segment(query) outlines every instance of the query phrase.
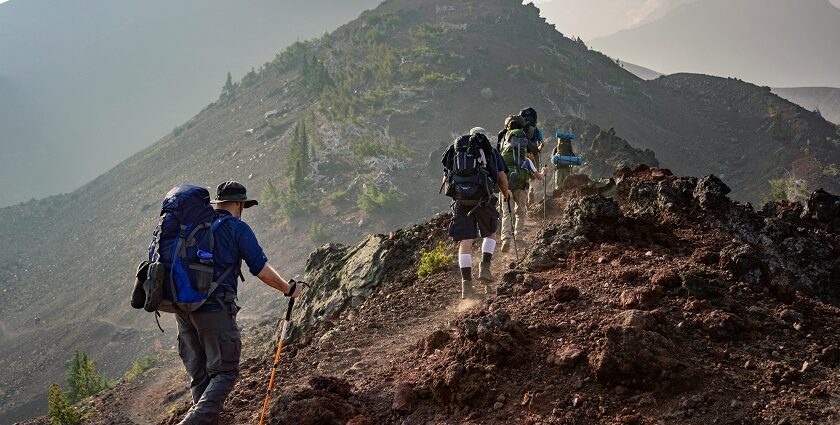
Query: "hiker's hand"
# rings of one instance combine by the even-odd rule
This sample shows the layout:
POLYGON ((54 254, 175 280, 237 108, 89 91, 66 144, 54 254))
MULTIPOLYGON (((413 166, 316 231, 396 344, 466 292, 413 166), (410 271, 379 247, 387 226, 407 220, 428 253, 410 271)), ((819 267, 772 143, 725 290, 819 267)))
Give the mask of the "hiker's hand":
POLYGON ((504 194, 503 192, 504 197, 506 201, 510 199, 512 196, 513 195, 511 190, 508 189, 504 194))
POLYGON ((288 292, 284 293, 285 296, 293 298, 297 298, 301 295, 303 288, 306 284, 305 282, 298 282, 293 279, 289 281, 290 288, 288 292))

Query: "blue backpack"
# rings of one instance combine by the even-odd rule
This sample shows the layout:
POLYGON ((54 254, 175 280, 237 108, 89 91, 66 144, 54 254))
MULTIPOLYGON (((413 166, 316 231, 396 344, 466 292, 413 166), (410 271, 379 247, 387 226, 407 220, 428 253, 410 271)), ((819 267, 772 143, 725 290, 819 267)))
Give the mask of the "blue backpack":
MULTIPOLYGON (((214 232, 221 223, 230 216, 217 217, 210 203, 210 195, 207 189, 197 186, 186 185, 173 188, 166 195, 162 205, 159 222, 154 231, 150 245, 148 261, 143 262, 138 269, 138 285, 141 280, 145 299, 142 307, 148 312, 192 312, 208 301, 225 278, 238 269, 239 263, 229 267, 219 278, 214 279, 214 232)), ((139 309, 137 304, 133 297, 132 306, 139 309)))

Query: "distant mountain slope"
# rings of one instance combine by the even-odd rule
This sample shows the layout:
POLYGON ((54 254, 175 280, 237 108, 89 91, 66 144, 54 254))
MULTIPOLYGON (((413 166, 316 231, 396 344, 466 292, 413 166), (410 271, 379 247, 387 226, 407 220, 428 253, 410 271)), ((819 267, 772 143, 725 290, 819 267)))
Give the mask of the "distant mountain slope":
MULTIPOLYGON (((819 153, 828 166, 840 156, 837 128, 816 115, 743 81, 684 74, 642 81, 607 57, 569 39, 539 17, 539 11, 516 0, 486 0, 478 4, 456 0, 391 0, 321 38, 293 45, 158 142, 131 157, 74 192, 0 209, 0 243, 15 249, 0 250, 0 309, 3 313, 0 358, 0 402, 0 421, 43 409, 47 382, 62 380, 65 353, 85 348, 112 377, 123 372, 137 356, 151 350, 156 340, 164 347, 175 346, 174 331, 161 335, 148 314, 131 310, 127 301, 136 262, 143 257, 163 194, 172 186, 189 182, 209 186, 228 179, 238 179, 265 202, 245 214, 267 250, 268 258, 286 274, 294 274, 317 243, 354 240, 364 233, 380 233, 447 209, 450 200, 438 194, 441 168, 436 150, 475 125, 497 132, 505 117, 531 104, 538 109, 545 131, 570 130, 583 136, 574 146, 581 154, 609 158, 653 158, 652 152, 637 152, 629 147, 652 149, 660 165, 684 174, 724 176, 737 198, 757 202, 769 188, 767 181, 780 175, 805 151, 819 153), (313 146, 310 167, 290 167, 290 146, 297 123, 305 124, 313 146), (290 170, 304 170, 309 190, 290 196, 287 190, 290 170), (299 201, 311 201, 314 208, 287 220, 277 214, 299 201), (612 140, 633 154, 615 154, 601 144, 612 140), (271 197, 271 186, 286 192, 271 197)), ((280 297, 250 279, 242 288, 243 320, 275 319, 280 297)))
POLYGON ((825 0, 704 0, 691 3, 675 9, 663 17, 647 24, 588 42, 592 47, 609 55, 635 63, 641 63, 665 73, 692 72, 730 77, 736 77, 764 85, 779 87, 802 86, 840 86, 840 57, 837 53, 837 44, 840 39, 840 9, 825 0))
POLYGON ((563 33, 572 37, 580 37, 586 40, 609 35, 621 30, 631 28, 658 19, 682 4, 698 0, 623 0, 619 2, 612 0, 535 0, 536 5, 541 9, 542 15, 558 26, 563 33))
POLYGON ((229 70, 238 78, 253 66, 257 67, 295 39, 318 36, 355 17, 366 8, 376 6, 377 0, 345 2, 318 0, 302 2, 251 0, 233 2, 220 0, 135 0, 119 1, 97 0, 11 0, 0 7, 0 74, 7 77, 21 97, 16 99, 0 95, 0 109, 16 109, 16 115, 0 114, 0 180, 10 182, 0 202, 1 206, 74 190, 168 132, 213 99, 229 70), (21 109, 21 98, 27 108, 21 109))
POLYGON ((772 91, 781 97, 785 98, 810 110, 818 110, 827 120, 840 125, 840 88, 820 87, 797 87, 795 88, 773 88, 772 91))
POLYGON ((644 80, 652 80, 660 77, 665 75, 661 73, 645 67, 622 61, 621 60, 620 64, 623 68, 640 78, 644 80))

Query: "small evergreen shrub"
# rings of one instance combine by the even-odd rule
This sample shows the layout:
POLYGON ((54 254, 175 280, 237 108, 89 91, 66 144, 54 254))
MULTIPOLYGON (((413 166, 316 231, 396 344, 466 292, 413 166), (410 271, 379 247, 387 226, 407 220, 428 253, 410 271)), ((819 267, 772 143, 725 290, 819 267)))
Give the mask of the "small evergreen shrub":
POLYGON ((422 279, 429 275, 444 271, 454 262, 454 255, 446 253, 446 245, 441 241, 435 248, 429 251, 422 249, 420 251, 420 264, 417 272, 417 276, 422 279))
POLYGON ((309 232, 310 239, 315 243, 318 244, 326 242, 329 238, 329 234, 324 225, 320 223, 313 222, 310 227, 309 232))
POLYGON ((78 425, 81 421, 81 414, 77 411, 75 407, 68 402, 58 384, 54 383, 50 387, 48 398, 48 417, 51 425, 78 425))
POLYGON ((157 355, 151 354, 140 358, 134 361, 130 369, 126 372, 125 377, 128 381, 136 377, 141 375, 145 372, 151 369, 156 364, 157 360, 157 355))
POLYGON ((400 202, 400 194, 393 186, 386 191, 381 191, 372 185, 368 185, 366 189, 360 193, 357 199, 357 206, 364 211, 368 213, 387 213, 395 211, 398 207, 400 202))

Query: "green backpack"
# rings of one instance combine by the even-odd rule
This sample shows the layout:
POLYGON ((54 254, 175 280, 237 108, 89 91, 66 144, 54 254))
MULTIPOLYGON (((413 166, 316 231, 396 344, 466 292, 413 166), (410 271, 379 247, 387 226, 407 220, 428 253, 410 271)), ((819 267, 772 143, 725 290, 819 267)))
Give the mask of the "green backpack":
POLYGON ((525 133, 522 129, 515 129, 507 132, 504 142, 502 146, 501 154, 510 172, 508 176, 509 185, 512 190, 526 190, 529 186, 530 172, 523 166, 527 158, 528 148, 530 143, 525 133))

